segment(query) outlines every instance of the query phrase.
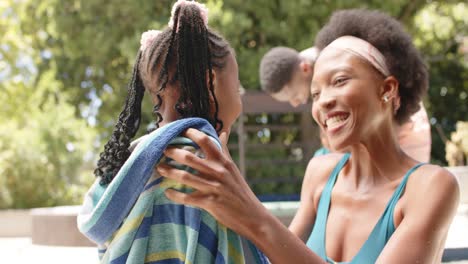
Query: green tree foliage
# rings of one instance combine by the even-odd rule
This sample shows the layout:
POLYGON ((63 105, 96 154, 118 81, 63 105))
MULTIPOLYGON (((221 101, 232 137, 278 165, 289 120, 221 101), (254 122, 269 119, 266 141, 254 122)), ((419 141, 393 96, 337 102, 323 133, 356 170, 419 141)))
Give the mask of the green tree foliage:
POLYGON ((96 137, 95 131, 89 127, 84 119, 77 117, 77 108, 71 104, 67 90, 62 82, 56 80, 57 68, 55 62, 39 74, 34 62, 42 55, 31 46, 31 36, 20 31, 19 2, 12 2, 8 5, 0 4, 0 23, 3 33, 0 48, 0 92, 0 123, 3 127, 0 131, 0 209, 9 208, 26 208, 79 203, 85 191, 93 180, 90 163, 84 159, 93 159, 93 143, 96 137))
POLYGON ((94 117, 99 109, 97 128, 104 132, 108 132, 113 124, 113 119, 121 108, 124 99, 133 61, 139 46, 140 33, 150 28, 158 28, 167 23, 170 1, 82 1, 68 0, 64 1, 50 0, 37 1, 33 0, 23 1, 19 11, 23 19, 21 28, 23 32, 32 38, 33 49, 50 54, 49 58, 39 58, 36 62, 39 68, 39 74, 53 65, 57 65, 56 79, 63 83, 69 92, 72 103, 80 108, 85 118, 94 117), (104 103, 99 106, 92 105, 97 101, 104 103))
POLYGON ((464 121, 468 120, 468 63, 467 59, 468 49, 468 16, 468 5, 464 3, 445 4, 441 3, 431 3, 426 6, 416 15, 414 32, 416 44, 423 53, 429 66, 430 76, 430 87, 426 102, 433 126, 432 133, 433 137, 432 154, 433 161, 438 163, 445 164, 445 137, 455 130, 456 123, 460 120, 464 121))
MULTIPOLYGON (((44 74, 34 87, 23 82, 8 81, 2 85, 1 102, 9 102, 0 105, 2 129, 0 131, 0 208, 26 208, 80 203, 84 193, 92 180, 92 173, 84 160, 86 153, 92 151, 94 132, 88 128, 85 120, 76 118, 76 108, 67 102, 66 97, 60 91, 61 84, 53 79, 53 74, 44 74), (54 92, 49 87, 55 87, 58 91, 54 92)), ((88 153, 88 157, 94 156, 88 153)))

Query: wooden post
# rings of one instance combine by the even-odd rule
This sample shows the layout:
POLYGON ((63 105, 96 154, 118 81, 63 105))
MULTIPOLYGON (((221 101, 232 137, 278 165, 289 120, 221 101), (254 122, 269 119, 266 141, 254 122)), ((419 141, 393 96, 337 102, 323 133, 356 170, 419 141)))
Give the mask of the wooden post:
POLYGON ((309 160, 313 155, 314 151, 320 147, 321 145, 319 131, 319 129, 315 123, 309 111, 301 113, 301 118, 300 122, 301 126, 301 140, 303 147, 304 154, 304 159, 309 160))
POLYGON ((246 167, 245 148, 245 144, 246 142, 245 138, 245 134, 246 132, 244 128, 244 114, 242 113, 239 117, 238 122, 239 122, 237 127, 238 141, 239 164, 239 168, 241 173, 244 177, 248 177, 246 175, 246 167))

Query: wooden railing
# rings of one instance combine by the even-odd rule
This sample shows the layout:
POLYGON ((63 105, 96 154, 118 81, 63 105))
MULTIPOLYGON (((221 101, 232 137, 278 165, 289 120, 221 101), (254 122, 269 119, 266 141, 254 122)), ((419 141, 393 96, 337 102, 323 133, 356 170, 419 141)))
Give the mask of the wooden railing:
POLYGON ((241 172, 247 179, 250 185, 270 183, 278 183, 282 184, 295 183, 301 181, 304 171, 300 171, 301 175, 274 174, 259 178, 254 175, 252 175, 267 168, 271 168, 288 166, 293 167, 298 166, 304 168, 316 149, 320 148, 320 143, 318 129, 313 120, 310 113, 311 105, 309 104, 294 108, 288 103, 279 102, 271 98, 268 94, 259 91, 245 93, 242 98, 243 106, 243 111, 236 124, 233 129, 233 134, 237 139, 230 142, 229 147, 231 153, 235 153, 234 157, 241 172), (264 143, 254 142, 247 136, 266 129, 273 134, 292 132, 297 134, 292 142, 274 142, 264 143), (285 124, 268 122, 262 123, 248 122, 247 120, 263 115, 279 115, 288 113, 294 115, 298 122, 285 124), (300 150, 301 155, 297 157, 286 156, 272 158, 271 154, 277 153, 287 149, 300 150), (265 151, 268 155, 253 158, 250 153, 256 151, 265 151))

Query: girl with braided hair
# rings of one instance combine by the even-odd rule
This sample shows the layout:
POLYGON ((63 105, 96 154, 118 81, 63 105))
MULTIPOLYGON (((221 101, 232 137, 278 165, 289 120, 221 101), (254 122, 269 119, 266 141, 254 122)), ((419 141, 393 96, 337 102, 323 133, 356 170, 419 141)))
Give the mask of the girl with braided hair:
POLYGON ((125 104, 111 137, 100 156, 95 174, 97 179, 87 194, 81 211, 78 217, 78 228, 89 238, 98 244, 101 263, 245 263, 244 253, 254 257, 256 263, 266 262, 263 256, 252 244, 244 250, 240 236, 220 224, 208 213, 201 209, 172 202, 165 197, 164 190, 171 188, 187 193, 193 193, 192 189, 160 176, 154 169, 156 163, 174 166, 196 173, 193 169, 165 158, 163 152, 168 147, 184 149, 198 156, 204 155, 191 140, 181 136, 185 129, 194 128, 207 134, 210 141, 220 147, 226 144, 231 126, 241 112, 241 102, 239 90, 238 68, 234 53, 227 41, 208 27, 208 11, 205 6, 193 1, 180 0, 173 6, 171 19, 167 28, 161 31, 151 30, 143 34, 125 104), (156 119, 156 130, 131 143, 140 125, 142 100, 145 92, 149 93, 154 105, 153 111, 156 119))
POLYGON ((167 190, 166 194, 171 200, 204 208, 226 225, 252 241, 264 252, 273 263, 356 263, 362 264, 385 263, 440 263, 449 227, 456 212, 459 198, 459 189, 456 177, 440 166, 420 163, 409 156, 400 148, 394 128, 418 110, 420 102, 428 87, 428 73, 421 56, 400 23, 382 12, 356 9, 335 12, 316 37, 315 46, 321 50, 315 64, 311 87, 312 115, 320 128, 325 132, 331 148, 337 152, 313 158, 308 165, 303 182, 299 208, 288 230, 259 202, 228 155, 217 150, 202 134, 195 130, 188 130, 186 135, 198 143, 208 156, 203 160, 183 150, 177 149, 166 151, 166 156, 197 169, 199 175, 162 165, 157 168, 163 176, 197 188, 196 195, 167 190))
POLYGON ((241 111, 241 104, 238 92, 239 83, 237 65, 233 51, 227 42, 215 32, 207 27, 208 18, 206 8, 201 4, 190 1, 179 1, 174 5, 169 27, 162 31, 151 30, 142 34, 141 45, 134 67, 126 101, 111 137, 100 156, 95 174, 101 178, 101 184, 109 184, 130 154, 129 146, 139 127, 141 115, 141 104, 145 91, 149 93, 154 104, 153 112, 156 119, 156 128, 180 118, 193 117, 199 117, 208 120, 216 129, 219 133, 223 131, 229 132, 230 127, 241 111), (223 109, 219 110, 220 100, 222 100, 223 109))

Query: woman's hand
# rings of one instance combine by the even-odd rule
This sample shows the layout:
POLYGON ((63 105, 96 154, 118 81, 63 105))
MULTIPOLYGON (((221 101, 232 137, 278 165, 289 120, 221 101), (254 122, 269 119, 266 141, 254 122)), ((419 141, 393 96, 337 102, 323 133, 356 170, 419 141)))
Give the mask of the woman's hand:
POLYGON ((198 207, 207 211, 220 222, 251 241, 268 257, 271 263, 325 263, 307 247, 298 237, 293 234, 274 216, 264 207, 251 190, 230 156, 226 146, 228 137, 226 133, 221 133, 220 138, 223 149, 222 153, 207 135, 195 129, 188 129, 185 135, 196 143, 205 154, 205 158, 201 158, 188 151, 176 148, 165 150, 166 156, 173 159, 198 171, 197 175, 165 165, 161 165, 156 168, 159 174, 165 177, 170 178, 197 190, 188 194, 169 189, 166 192, 166 196, 175 202, 198 207))
POLYGON ((220 222, 234 230, 238 233, 247 237, 254 235, 249 231, 258 230, 259 220, 264 214, 268 214, 268 212, 251 190, 230 156, 226 146, 228 137, 226 132, 221 133, 220 138, 223 149, 222 153, 218 148, 206 134, 195 129, 188 129, 184 135, 193 140, 201 149, 205 155, 205 158, 201 158, 190 152, 182 149, 172 148, 166 150, 165 155, 180 163, 188 166, 198 171, 197 175, 165 165, 161 165, 156 168, 159 174, 165 177, 170 178, 196 189, 194 192, 189 194, 170 189, 166 191, 166 196, 175 202, 198 207, 206 210, 220 222))

